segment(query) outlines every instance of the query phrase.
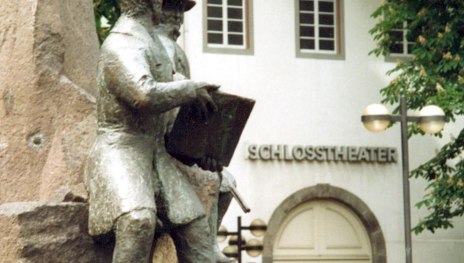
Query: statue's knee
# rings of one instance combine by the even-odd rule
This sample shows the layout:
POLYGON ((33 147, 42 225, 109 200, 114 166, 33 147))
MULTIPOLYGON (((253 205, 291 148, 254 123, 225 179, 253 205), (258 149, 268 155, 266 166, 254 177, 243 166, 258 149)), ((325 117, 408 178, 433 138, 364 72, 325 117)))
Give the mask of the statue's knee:
POLYGON ((139 210, 130 212, 120 217, 118 220, 116 228, 117 231, 130 232, 138 232, 142 230, 152 232, 155 230, 156 222, 156 213, 153 211, 148 209, 139 210))
POLYGON ((118 218, 115 231, 116 241, 112 262, 118 263, 135 262, 147 262, 150 254, 150 250, 152 246, 153 237, 155 232, 156 219, 156 215, 154 211, 146 209, 143 210, 133 211, 123 215, 118 218))

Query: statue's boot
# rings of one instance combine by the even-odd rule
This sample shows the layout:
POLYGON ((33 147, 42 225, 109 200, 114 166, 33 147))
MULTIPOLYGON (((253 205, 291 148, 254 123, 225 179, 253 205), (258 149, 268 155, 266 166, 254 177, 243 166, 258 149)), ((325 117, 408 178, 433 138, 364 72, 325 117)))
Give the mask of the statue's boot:
POLYGON ((190 223, 176 228, 171 231, 171 235, 175 244, 178 260, 181 263, 215 263, 214 255, 214 251, 212 251, 212 245, 210 241, 210 229, 205 217, 203 217, 193 221, 190 223))

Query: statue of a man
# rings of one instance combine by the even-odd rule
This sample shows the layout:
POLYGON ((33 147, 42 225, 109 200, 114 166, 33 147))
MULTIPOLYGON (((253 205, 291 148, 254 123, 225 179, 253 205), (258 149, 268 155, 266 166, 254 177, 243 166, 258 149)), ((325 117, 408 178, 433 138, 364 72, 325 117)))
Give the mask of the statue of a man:
MULTIPOLYGON (((159 38, 166 50, 173 65, 174 78, 179 80, 190 78, 190 70, 188 60, 184 52, 176 42, 180 34, 180 28, 183 22, 183 14, 186 10, 180 5, 178 0, 166 0, 163 5, 163 13, 161 16, 161 22, 156 31, 159 38)), ((211 230, 211 241, 214 247, 216 260, 217 263, 227 263, 235 261, 225 256, 220 250, 217 241, 217 229, 221 222, 228 208, 233 197, 228 186, 229 184, 235 186, 235 180, 229 172, 224 171, 220 174, 225 178, 219 178, 218 174, 214 174, 205 172, 198 168, 192 167, 188 173, 194 177, 189 179, 200 181, 205 180, 205 177, 210 177, 215 176, 216 180, 220 181, 221 187, 217 189, 212 199, 213 206, 209 215, 209 222, 211 230)), ((177 109, 170 111, 172 124, 177 113, 177 109)), ((181 167, 182 171, 187 168, 181 167)), ((222 169, 221 166, 216 169, 222 169)), ((207 167, 202 167, 206 169, 207 167)))
MULTIPOLYGON (((216 108, 207 91, 218 89, 217 85, 191 80, 173 81, 173 68, 167 53, 155 33, 161 13, 162 0, 118 0, 122 14, 101 48, 101 54, 98 70, 98 91, 99 95, 97 103, 98 135, 86 165, 85 177, 89 192, 89 233, 94 236, 103 236, 113 232, 116 239, 113 262, 148 262, 157 220, 161 219, 172 231, 179 261, 183 263, 213 263, 214 259, 209 238, 210 232, 204 210, 197 196, 189 183, 176 166, 175 161, 166 151, 164 140, 168 122, 166 112, 179 106, 194 103, 203 117, 216 108)), ((185 9, 192 7, 192 1, 181 0, 185 9)))

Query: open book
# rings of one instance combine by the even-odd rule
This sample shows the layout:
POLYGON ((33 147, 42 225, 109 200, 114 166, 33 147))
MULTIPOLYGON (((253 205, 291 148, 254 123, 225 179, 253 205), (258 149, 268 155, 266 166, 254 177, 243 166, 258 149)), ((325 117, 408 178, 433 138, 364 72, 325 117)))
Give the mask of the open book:
POLYGON ((170 133, 166 139, 166 146, 169 153, 181 161, 188 164, 192 164, 198 161, 204 156, 208 156, 213 158, 220 162, 223 166, 228 166, 230 162, 248 118, 255 103, 254 100, 217 91, 211 93, 212 98, 218 107, 218 111, 212 114, 207 122, 199 121, 194 114, 191 106, 187 105, 181 107, 170 133))

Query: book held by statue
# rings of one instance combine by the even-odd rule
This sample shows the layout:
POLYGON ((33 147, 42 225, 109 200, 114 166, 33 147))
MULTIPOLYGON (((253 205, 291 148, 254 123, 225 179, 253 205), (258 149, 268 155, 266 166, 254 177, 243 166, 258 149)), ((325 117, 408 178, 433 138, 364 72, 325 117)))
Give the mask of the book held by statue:
POLYGON ((206 122, 198 120, 193 109, 189 104, 181 107, 174 123, 173 127, 166 140, 166 146, 169 153, 183 162, 190 162, 194 163, 203 157, 207 156, 215 159, 225 166, 229 165, 241 135, 255 102, 254 100, 222 92, 217 91, 211 93, 212 98, 218 107, 218 111, 213 113, 206 122))

